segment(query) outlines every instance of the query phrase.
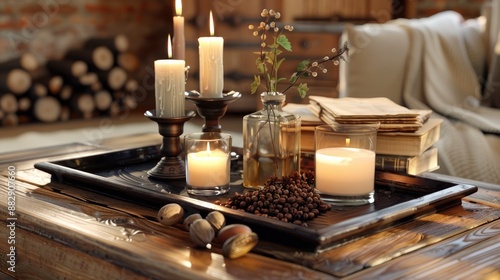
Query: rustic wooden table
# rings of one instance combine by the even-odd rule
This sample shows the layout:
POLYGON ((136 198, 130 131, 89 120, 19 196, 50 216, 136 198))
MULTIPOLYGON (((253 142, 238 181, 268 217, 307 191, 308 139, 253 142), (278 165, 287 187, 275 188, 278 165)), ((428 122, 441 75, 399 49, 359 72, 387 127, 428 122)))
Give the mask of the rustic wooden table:
POLYGON ((50 175, 34 168, 34 163, 102 153, 111 150, 159 144, 159 135, 148 134, 104 141, 98 148, 78 144, 20 152, 0 156, 0 211, 1 215, 0 264, 2 278, 29 279, 279 279, 451 279, 500 279, 500 186, 493 185, 433 174, 426 174, 427 177, 459 183, 474 183, 480 190, 464 198, 462 204, 406 222, 321 253, 304 252, 267 242, 260 242, 252 252, 240 258, 230 259, 223 257, 220 246, 214 246, 209 250, 194 247, 188 233, 179 226, 164 227, 156 221, 157 209, 119 200, 50 180, 50 175))

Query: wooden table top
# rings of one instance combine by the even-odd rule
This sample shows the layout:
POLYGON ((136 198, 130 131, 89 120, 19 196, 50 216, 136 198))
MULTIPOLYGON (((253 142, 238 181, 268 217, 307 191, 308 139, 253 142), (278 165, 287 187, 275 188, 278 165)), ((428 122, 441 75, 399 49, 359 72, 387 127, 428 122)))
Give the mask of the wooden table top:
MULTIPOLYGON (((62 159, 99 153, 115 149, 131 148, 160 143, 160 136, 150 134, 103 141, 102 146, 92 147, 78 144, 0 155, 0 197, 1 229, 0 251, 2 258, 0 265, 2 278, 29 279, 283 279, 405 279, 411 278, 434 279, 500 279, 500 186, 472 181, 479 188, 478 192, 464 198, 461 204, 436 213, 429 214, 320 253, 303 252, 265 241, 260 242, 253 251, 235 260, 223 257, 220 245, 205 250, 195 247, 188 234, 180 225, 165 227, 156 221, 157 209, 120 200, 50 180, 50 175, 34 168, 36 162, 62 159)), ((427 177, 459 183, 472 183, 463 179, 427 173, 427 177)))

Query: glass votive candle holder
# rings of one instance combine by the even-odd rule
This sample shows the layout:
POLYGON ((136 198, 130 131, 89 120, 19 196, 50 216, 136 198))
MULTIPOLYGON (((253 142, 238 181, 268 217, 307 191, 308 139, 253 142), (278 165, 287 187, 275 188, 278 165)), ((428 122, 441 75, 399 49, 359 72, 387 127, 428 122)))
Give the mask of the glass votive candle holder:
POLYGON ((203 196, 211 196, 223 194, 229 190, 230 176, 230 158, 232 139, 230 134, 214 132, 202 132, 200 133, 192 133, 184 136, 184 143, 187 191, 188 194, 203 196))
POLYGON ((374 192, 375 155, 377 132, 380 123, 368 124, 347 124, 333 123, 331 124, 316 126, 315 131, 315 188, 320 194, 323 200, 334 205, 340 205, 353 206, 374 203, 374 192))

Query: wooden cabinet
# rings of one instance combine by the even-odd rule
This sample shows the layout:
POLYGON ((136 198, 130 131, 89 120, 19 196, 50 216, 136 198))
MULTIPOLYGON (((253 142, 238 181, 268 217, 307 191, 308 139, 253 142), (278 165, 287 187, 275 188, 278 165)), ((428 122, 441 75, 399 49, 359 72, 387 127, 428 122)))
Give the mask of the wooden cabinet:
MULTIPOLYGON (((199 0, 184 0, 183 13, 186 19, 186 62, 190 67, 190 74, 186 88, 190 90, 199 90, 198 72, 198 37, 209 36, 209 12, 212 11, 215 23, 215 35, 224 37, 224 70, 225 74, 224 87, 226 91, 233 90, 241 92, 242 98, 229 106, 229 111, 245 113, 254 111, 261 106, 259 96, 250 94, 250 86, 253 80, 253 76, 256 72, 255 61, 260 42, 248 28, 249 24, 257 25, 262 19, 260 15, 263 8, 274 9, 282 14, 282 23, 294 25, 294 31, 286 34, 292 45, 293 52, 282 54, 286 59, 279 71, 284 77, 289 77, 294 71, 299 62, 305 59, 316 60, 332 54, 330 49, 339 47, 339 37, 342 31, 343 22, 337 20, 350 20, 354 22, 384 21, 388 18, 375 19, 375 15, 381 15, 385 11, 390 11, 392 1, 384 0, 320 0, 316 1, 294 0, 256 0, 252 1, 234 0, 217 0, 213 1, 199 0)), ((319 74, 316 78, 303 79, 302 82, 307 82, 310 89, 309 95, 337 96, 338 74, 338 67, 331 64, 326 66, 328 72, 319 74)), ((287 102, 307 102, 307 98, 302 99, 290 89, 287 96, 287 102)))

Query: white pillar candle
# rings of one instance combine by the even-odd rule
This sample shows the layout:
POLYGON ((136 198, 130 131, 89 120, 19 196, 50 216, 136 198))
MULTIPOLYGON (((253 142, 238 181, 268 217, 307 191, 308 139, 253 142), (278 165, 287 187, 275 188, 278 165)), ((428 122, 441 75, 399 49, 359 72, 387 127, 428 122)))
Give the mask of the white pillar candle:
POLYGON ((210 31, 211 37, 201 37, 198 39, 199 43, 200 90, 200 96, 206 98, 221 98, 224 84, 223 75, 223 45, 224 41, 222 37, 213 37, 214 31, 212 12, 210 12, 210 31))
POLYGON ((347 196, 366 195, 374 190, 375 158, 375 152, 365 149, 337 147, 335 148, 328 148, 318 149, 315 154, 315 170, 316 174, 315 185, 316 189, 323 193, 333 195, 343 195, 347 196))
MULTIPOLYGON (((185 60, 162 59, 154 61, 155 79, 155 90, 156 112, 157 116, 162 117, 175 117, 184 116, 185 112, 185 60)), ((171 57, 171 48, 170 35, 168 38, 168 49, 169 57, 171 57)))
POLYGON ((173 59, 185 60, 185 46, 184 23, 184 18, 182 15, 182 0, 176 0, 175 8, 176 10, 176 16, 173 17, 173 27, 174 32, 173 43, 173 59))
POLYGON ((216 150, 210 151, 208 147, 207 151, 194 152, 187 155, 186 172, 187 170, 186 182, 194 188, 199 187, 204 187, 223 186, 229 184, 229 165, 230 163, 228 154, 220 150, 216 150))

